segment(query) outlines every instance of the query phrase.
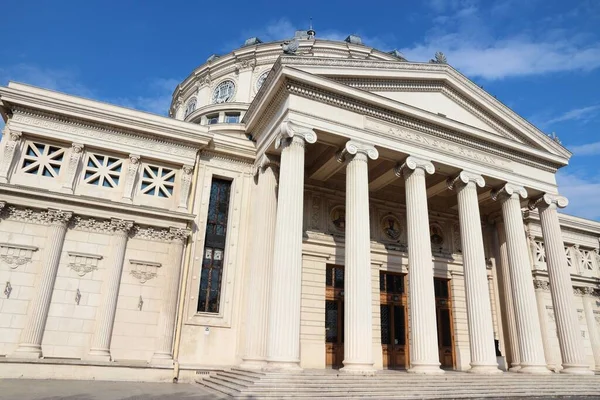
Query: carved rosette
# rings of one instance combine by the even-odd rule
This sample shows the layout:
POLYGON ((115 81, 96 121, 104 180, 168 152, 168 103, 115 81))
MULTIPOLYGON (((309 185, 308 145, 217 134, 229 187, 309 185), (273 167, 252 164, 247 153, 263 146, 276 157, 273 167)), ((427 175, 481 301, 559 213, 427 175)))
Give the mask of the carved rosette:
POLYGON ((549 194, 547 193, 542 196, 536 199, 531 199, 528 205, 529 209, 534 210, 537 208, 564 208, 568 205, 569 201, 566 197, 555 194, 549 194))
POLYGON ((6 142, 3 152, 2 160, 0 162, 0 182, 4 183, 8 182, 8 174, 16 153, 16 150, 20 143, 22 135, 21 132, 10 130, 9 131, 7 127, 4 134, 6 135, 6 131, 8 130, 9 138, 6 142))
POLYGON ((452 178, 448 178, 447 185, 449 190, 458 190, 472 182, 475 185, 481 187, 481 188, 485 186, 485 180, 481 175, 474 173, 466 171, 461 171, 456 177, 452 178))
POLYGON ((281 147, 286 143, 290 142, 295 142, 304 146, 304 141, 311 144, 316 142, 317 136, 313 129, 305 126, 299 125, 289 120, 286 120, 281 123, 274 147, 277 149, 281 147), (293 139, 297 138, 297 140, 293 139))
POLYGON ((72 147, 67 164, 67 169, 65 181, 62 187, 68 191, 68 192, 73 193, 73 188, 79 165, 82 156, 84 145, 79 143, 72 143, 72 147))
POLYGON ((549 289, 549 282, 537 279, 533 281, 534 287, 537 290, 541 290, 548 291, 549 289))
POLYGON ((506 183, 502 188, 492 191, 492 199, 495 201, 503 201, 509 198, 514 197, 526 199, 528 195, 526 189, 522 186, 506 183))
POLYGON ((126 171, 125 182, 123 196, 123 200, 132 201, 136 178, 140 163, 140 155, 129 154, 129 164, 126 171))
POLYGON ((188 206, 187 205, 189 195, 191 186, 192 179, 192 175, 194 167, 190 165, 183 165, 181 173, 181 178, 180 195, 178 208, 183 211, 187 211, 188 206))
POLYGON ((404 174, 409 175, 416 172, 416 173, 427 174, 431 175, 435 172, 435 168, 431 161, 413 156, 408 156, 403 164, 396 166, 394 170, 397 177, 402 177, 404 174))

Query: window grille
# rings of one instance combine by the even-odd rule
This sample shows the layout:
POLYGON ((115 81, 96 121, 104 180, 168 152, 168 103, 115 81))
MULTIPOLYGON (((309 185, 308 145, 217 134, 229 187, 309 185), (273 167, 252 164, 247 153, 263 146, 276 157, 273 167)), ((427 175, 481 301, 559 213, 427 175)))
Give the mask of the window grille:
POLYGON ((170 198, 173 194, 175 182, 175 170, 168 168, 150 165, 144 165, 142 178, 141 181, 141 192, 144 194, 164 198, 170 198))
POLYGON ((571 250, 569 247, 565 247, 565 251, 567 262, 567 266, 570 268, 574 267, 573 266, 573 258, 571 250))
POLYGON ((543 242, 539 241, 535 241, 535 257, 536 263, 545 263, 546 261, 545 246, 543 242))
POLYGON ((88 184, 109 188, 114 188, 118 186, 122 169, 123 160, 113 157, 95 154, 89 154, 84 174, 84 182, 88 184))
POLYGON ((592 252, 588 250, 580 250, 581 260, 581 265, 584 269, 589 270, 593 270, 593 263, 592 252))
POLYGON ((25 173, 42 176, 54 178, 59 175, 64 158, 65 149, 60 147, 41 143, 27 142, 21 169, 25 173))

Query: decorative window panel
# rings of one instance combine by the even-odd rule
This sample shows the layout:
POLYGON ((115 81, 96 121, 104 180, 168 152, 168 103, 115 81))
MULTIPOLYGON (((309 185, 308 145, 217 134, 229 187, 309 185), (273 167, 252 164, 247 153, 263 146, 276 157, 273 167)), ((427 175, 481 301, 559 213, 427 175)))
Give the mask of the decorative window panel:
POLYGON ((545 246, 543 242, 539 241, 535 241, 535 259, 536 263, 546 263, 546 261, 545 246))
POLYGON ((65 148, 48 144, 33 142, 27 142, 25 148, 23 160, 21 166, 22 171, 29 174, 53 178, 58 177, 65 155, 65 148))
POLYGON ((580 263, 582 267, 586 270, 593 270, 593 255, 592 251, 586 250, 580 250, 580 263))
POLYGON ((208 213, 203 256, 197 312, 219 313, 220 299, 224 260, 230 195, 232 181, 215 178, 212 181, 208 213))
POLYGON ((144 165, 140 188, 142 193, 148 195, 163 198, 172 198, 174 188, 176 171, 173 169, 164 167, 149 165, 144 165))
POLYGON ((110 188, 114 188, 119 185, 123 164, 123 160, 115 157, 89 153, 83 179, 85 183, 102 187, 110 188))
POLYGON ((565 252, 567 261, 567 265, 569 268, 573 268, 573 254, 570 247, 565 247, 565 252))
POLYGON ((188 103, 186 107, 185 113, 185 117, 186 117, 194 111, 195 111, 197 102, 196 98, 192 98, 188 103))

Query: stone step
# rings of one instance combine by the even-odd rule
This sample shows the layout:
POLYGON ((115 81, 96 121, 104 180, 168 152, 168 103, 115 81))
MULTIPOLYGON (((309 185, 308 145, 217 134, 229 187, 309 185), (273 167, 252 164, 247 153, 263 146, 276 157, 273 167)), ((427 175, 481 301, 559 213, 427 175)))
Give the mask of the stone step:
POLYGON ((239 368, 232 368, 228 371, 238 374, 243 375, 250 377, 262 377, 267 376, 268 373, 260 371, 251 370, 247 370, 239 368))
POLYGON ((236 379, 242 382, 244 382, 248 384, 251 384, 262 381, 260 380, 262 379, 258 378, 248 377, 248 376, 231 372, 220 372, 211 376, 214 376, 225 377, 233 379, 236 379))
POLYGON ((197 381, 201 385, 219 393, 221 393, 233 397, 245 396, 238 390, 231 389, 227 387, 222 385, 218 382, 212 382, 209 378, 197 381))

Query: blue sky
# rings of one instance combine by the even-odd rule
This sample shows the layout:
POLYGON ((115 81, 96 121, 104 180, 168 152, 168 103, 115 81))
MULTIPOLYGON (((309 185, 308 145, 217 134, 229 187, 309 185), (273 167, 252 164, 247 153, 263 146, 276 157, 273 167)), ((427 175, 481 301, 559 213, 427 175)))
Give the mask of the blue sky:
POLYGON ((470 0, 382 1, 356 2, 348 0, 319 2, 257 1, 200 2, 184 1, 84 1, 0 0, 2 20, 0 27, 0 85, 14 80, 161 114, 166 114, 173 88, 212 53, 226 53, 240 46, 247 37, 256 36, 265 41, 291 37, 295 29, 306 29, 311 16, 318 37, 343 40, 350 33, 360 34, 365 44, 384 50, 398 49, 411 61, 428 61, 438 49, 443 51, 452 65, 546 133, 556 132, 563 144, 574 152, 571 165, 559 172, 560 191, 571 199, 566 213, 600 220, 600 0, 510 0, 480 1, 470 0))

